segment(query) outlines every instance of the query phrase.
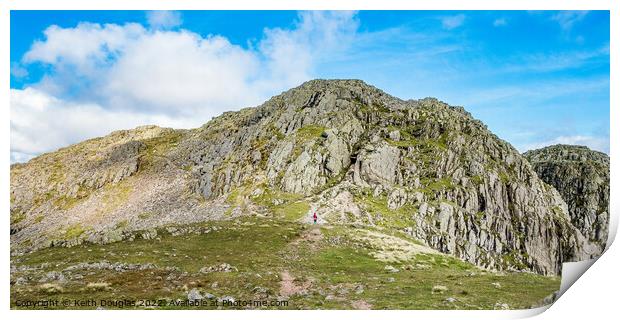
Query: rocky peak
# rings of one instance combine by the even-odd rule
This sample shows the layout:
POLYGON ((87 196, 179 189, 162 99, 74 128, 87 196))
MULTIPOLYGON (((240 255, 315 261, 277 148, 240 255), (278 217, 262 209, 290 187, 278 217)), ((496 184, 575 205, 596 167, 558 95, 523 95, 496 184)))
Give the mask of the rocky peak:
POLYGON ((559 144, 540 149, 529 151, 524 154, 541 179, 558 190, 563 199, 567 203, 572 223, 591 241, 597 244, 601 253, 607 243, 609 212, 609 188, 610 160, 607 154, 591 150, 584 146, 563 145, 559 144))
POLYGON ((570 162, 585 162, 590 161, 604 165, 609 166, 609 156, 602 152, 592 150, 585 146, 558 144, 539 149, 528 151, 524 154, 531 163, 544 162, 548 162, 552 161, 557 162, 565 161, 570 162))

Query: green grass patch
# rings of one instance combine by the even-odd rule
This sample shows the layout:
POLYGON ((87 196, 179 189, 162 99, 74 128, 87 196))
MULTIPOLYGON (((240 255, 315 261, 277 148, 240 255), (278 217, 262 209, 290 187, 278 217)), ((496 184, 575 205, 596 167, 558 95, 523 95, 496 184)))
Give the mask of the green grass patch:
POLYGON ((418 141, 414 139, 401 140, 397 141, 387 138, 385 139, 390 145, 403 148, 415 147, 419 145, 419 141, 418 141))
MULTIPOLYGON (((390 264, 399 270, 396 274, 385 269, 386 263, 372 257, 372 250, 352 241, 350 235, 360 230, 344 226, 325 227, 304 225, 282 219, 246 217, 236 220, 201 223, 193 227, 218 227, 207 233, 194 233, 172 236, 162 229, 158 230, 158 240, 146 240, 139 238, 131 242, 117 242, 104 245, 86 244, 73 247, 53 247, 25 254, 11 263, 17 267, 46 265, 41 269, 19 269, 12 277, 24 276, 37 280, 50 271, 68 272, 63 269, 82 262, 154 263, 159 268, 118 272, 111 270, 73 270, 72 275, 80 274, 83 278, 68 277, 68 281, 56 284, 59 290, 39 290, 40 282, 32 281, 27 285, 11 285, 11 308, 17 308, 15 300, 66 299, 164 299, 169 300, 186 299, 188 290, 194 288, 219 296, 229 295, 237 300, 276 299, 280 296, 282 272, 286 271, 293 277, 295 286, 307 286, 306 294, 295 294, 288 298, 288 309, 350 309, 352 301, 363 300, 374 309, 493 309, 497 303, 506 303, 512 308, 528 308, 559 288, 560 278, 526 273, 496 273, 485 271, 451 256, 435 254, 418 254, 408 261, 390 264), (200 268, 227 263, 235 267, 238 271, 199 273, 200 268), (314 231, 321 236, 312 242, 304 241, 314 231), (445 291, 433 293, 433 286, 445 286, 445 291), (457 299, 452 303, 444 302, 449 296, 457 299), (266 295, 259 299, 257 292, 262 292, 266 295)), ((72 307, 71 309, 94 309, 94 307, 72 307)), ((184 307, 165 307, 179 309, 184 307)))
POLYGON ((70 197, 66 195, 61 195, 53 200, 54 205, 58 208, 62 210, 68 210, 74 207, 79 203, 81 199, 73 197, 70 197))
POLYGON ((285 219, 286 220, 293 221, 297 220, 301 218, 310 210, 310 206, 307 201, 300 200, 302 201, 298 201, 280 205, 274 207, 274 212, 276 217, 285 219))
POLYGON ((501 180, 503 184, 506 184, 510 182, 510 177, 507 172, 501 171, 499 173, 500 180, 501 180))
POLYGON ((10 215, 10 223, 11 225, 16 224, 26 219, 26 214, 20 211, 12 211, 10 215))
POLYGON ((128 225, 128 221, 126 220, 122 220, 117 223, 116 222, 115 228, 118 229, 123 229, 127 227, 128 225))
POLYGON ((387 196, 382 196, 374 197, 370 195, 355 195, 356 201, 365 205, 367 211, 373 215, 376 224, 380 226, 401 229, 405 227, 415 226, 415 221, 411 219, 412 215, 416 213, 417 209, 413 206, 409 204, 406 204, 399 208, 393 210, 388 207, 387 196))
POLYGON ((479 175, 475 175, 471 177, 471 180, 474 184, 478 186, 479 185, 483 184, 483 178, 479 175))
POLYGON ((106 213, 114 210, 127 201, 133 191, 133 188, 131 179, 125 179, 117 184, 109 184, 104 187, 103 192, 102 206, 99 210, 102 215, 106 213))
POLYGON ((427 179, 422 179, 421 183, 424 187, 421 190, 426 193, 434 193, 439 191, 448 190, 454 190, 455 186, 450 178, 433 179, 425 178, 427 179))
POLYGON ((298 129, 295 133, 295 136, 303 142, 318 139, 326 129, 327 128, 323 126, 313 125, 308 125, 298 129))
POLYGON ((83 234, 86 230, 83 228, 81 224, 74 224, 70 226, 65 230, 64 234, 64 238, 67 239, 72 239, 77 238, 83 234))
POLYGON ((141 168, 150 168, 158 161, 164 160, 164 158, 169 151, 177 146, 184 135, 184 133, 180 131, 174 130, 175 131, 165 132, 158 136, 149 139, 143 140, 146 146, 146 150, 142 152, 141 163, 141 168))
POLYGON ((251 199, 258 204, 270 208, 274 208, 276 202, 282 202, 282 204, 288 203, 302 199, 303 195, 299 194, 283 192, 267 186, 263 185, 259 186, 263 189, 263 193, 251 199))
POLYGON ((138 216, 139 219, 145 220, 153 216, 153 213, 151 212, 145 212, 147 211, 140 213, 138 216))
MULTIPOLYGON (((394 273, 384 270, 387 264, 372 258, 368 249, 346 246, 335 246, 326 248, 315 254, 308 252, 297 264, 296 272, 303 278, 317 278, 316 284, 328 292, 338 291, 331 288, 352 288, 344 295, 345 301, 363 300, 372 305, 373 309, 494 309, 496 303, 508 303, 511 308, 528 308, 559 288, 559 278, 525 273, 509 273, 501 274, 483 271, 468 263, 450 256, 427 254, 417 255, 412 261, 400 264, 389 264, 401 271, 394 273), (438 293, 433 293, 433 286, 445 286, 448 290, 438 293), (355 293, 353 288, 361 284, 364 289, 362 293, 355 293), (445 303, 448 297, 456 298, 455 303, 445 303), (416 265, 427 266, 423 268, 415 268, 416 265), (492 283, 500 283, 500 289, 492 283), (408 270, 408 266, 414 267, 408 270)), ((313 307, 342 309, 348 308, 347 304, 325 300, 320 296, 312 295, 308 297, 299 298, 296 303, 309 305, 313 307)))

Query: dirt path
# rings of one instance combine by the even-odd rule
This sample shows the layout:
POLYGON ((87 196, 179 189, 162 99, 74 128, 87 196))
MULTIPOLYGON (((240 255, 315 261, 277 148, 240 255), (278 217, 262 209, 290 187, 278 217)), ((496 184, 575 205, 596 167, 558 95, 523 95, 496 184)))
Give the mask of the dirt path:
POLYGON ((323 235, 321 231, 319 226, 314 226, 303 234, 301 236, 302 239, 308 242, 313 243, 319 242, 319 241, 323 239, 323 235))
POLYGON ((372 307, 372 305, 367 302, 363 300, 355 300, 357 301, 352 301, 352 303, 351 304, 354 309, 363 310, 370 310, 372 307))
POLYGON ((295 278, 290 274, 288 270, 284 270, 286 271, 281 272, 280 277, 281 277, 280 284, 280 289, 279 294, 283 297, 289 297, 296 294, 301 294, 305 293, 310 286, 311 286, 312 282, 308 280, 300 284, 295 284, 295 278))
POLYGON ((317 249, 320 244, 321 240, 323 239, 323 235, 319 226, 317 225, 308 229, 301 234, 297 239, 293 240, 290 244, 293 246, 297 246, 300 244, 305 243, 309 245, 313 249, 317 249))
MULTIPOLYGON (((299 237, 290 242, 289 247, 289 252, 291 260, 299 259, 298 248, 301 244, 305 244, 309 246, 312 251, 318 250, 319 247, 323 238, 320 225, 315 225, 303 231, 299 237)), ((296 279, 290 272, 289 270, 285 270, 280 273, 280 290, 279 294, 284 297, 288 297, 297 294, 305 294, 312 284, 312 279, 303 282, 299 281, 295 281, 296 279)))

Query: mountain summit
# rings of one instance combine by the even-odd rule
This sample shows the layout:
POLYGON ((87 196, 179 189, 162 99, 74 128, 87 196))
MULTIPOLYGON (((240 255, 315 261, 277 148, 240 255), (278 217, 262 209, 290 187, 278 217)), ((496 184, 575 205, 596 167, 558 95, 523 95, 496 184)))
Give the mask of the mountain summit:
POLYGON ((577 227, 590 241, 597 244, 602 252, 606 246, 608 235, 610 180, 610 160, 607 154, 591 150, 584 146, 563 145, 559 144, 523 153, 541 179, 559 191, 568 206, 571 223, 577 227))
POLYGON ((365 227, 395 231, 426 246, 485 268, 501 270, 525 270, 547 275, 560 274, 562 262, 589 258, 600 250, 589 241, 590 231, 573 225, 568 207, 556 189, 541 180, 528 161, 509 144, 496 136, 461 107, 453 107, 433 98, 403 101, 359 80, 312 80, 274 97, 257 107, 222 114, 195 130, 178 130, 149 126, 114 132, 105 137, 88 140, 11 167, 11 249, 14 255, 51 246, 72 246, 87 242, 106 243, 126 240, 134 233, 161 227, 217 220, 233 220, 241 216, 282 217, 311 224, 313 213, 318 214, 318 224, 349 227, 365 227))

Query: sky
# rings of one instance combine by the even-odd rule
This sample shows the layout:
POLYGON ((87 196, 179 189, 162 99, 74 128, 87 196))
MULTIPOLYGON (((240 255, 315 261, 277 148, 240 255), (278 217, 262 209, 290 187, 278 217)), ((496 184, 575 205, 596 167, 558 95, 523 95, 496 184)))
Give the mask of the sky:
POLYGON ((354 78, 362 80, 402 99, 435 97, 452 105, 462 106, 487 125, 490 130, 522 152, 558 143, 583 145, 609 154, 610 93, 609 82, 609 11, 190 11, 11 11, 11 72, 11 162, 23 162, 39 154, 120 129, 128 129, 147 124, 178 128, 196 128, 223 112, 257 105, 271 97, 311 79, 354 78))

